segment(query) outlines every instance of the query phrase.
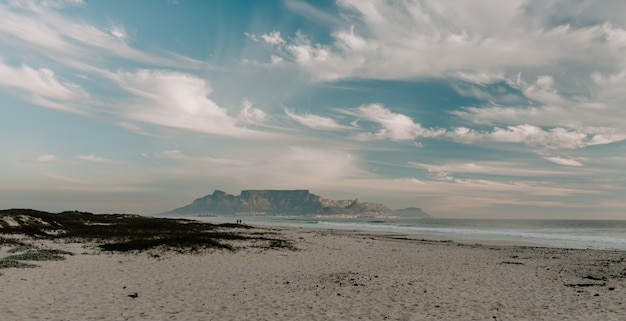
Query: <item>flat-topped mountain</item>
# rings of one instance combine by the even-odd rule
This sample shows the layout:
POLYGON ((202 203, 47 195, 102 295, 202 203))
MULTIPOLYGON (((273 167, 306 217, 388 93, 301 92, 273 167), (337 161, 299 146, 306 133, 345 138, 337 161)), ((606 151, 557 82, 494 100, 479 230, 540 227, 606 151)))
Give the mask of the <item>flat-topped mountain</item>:
POLYGON ((364 202, 357 200, 330 200, 311 193, 307 190, 244 190, 237 196, 219 190, 215 190, 212 194, 204 196, 195 200, 190 204, 162 214, 171 215, 211 215, 246 214, 293 215, 309 214, 332 215, 386 216, 393 216, 393 211, 383 204, 364 202))

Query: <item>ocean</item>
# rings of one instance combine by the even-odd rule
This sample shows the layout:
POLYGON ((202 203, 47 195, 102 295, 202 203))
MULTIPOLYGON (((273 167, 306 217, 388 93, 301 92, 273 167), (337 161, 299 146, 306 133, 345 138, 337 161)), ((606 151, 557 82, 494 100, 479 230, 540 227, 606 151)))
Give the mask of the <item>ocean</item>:
POLYGON ((240 218, 244 223, 254 225, 267 225, 293 227, 308 227, 326 229, 355 230, 381 232, 389 232, 414 235, 436 236, 434 237, 477 241, 500 241, 556 247, 588 249, 626 250, 626 220, 520 220, 498 219, 413 219, 409 218, 381 219, 364 218, 354 219, 331 219, 327 218, 319 219, 309 216, 217 216, 215 217, 194 217, 192 218, 210 222, 234 222, 240 218))

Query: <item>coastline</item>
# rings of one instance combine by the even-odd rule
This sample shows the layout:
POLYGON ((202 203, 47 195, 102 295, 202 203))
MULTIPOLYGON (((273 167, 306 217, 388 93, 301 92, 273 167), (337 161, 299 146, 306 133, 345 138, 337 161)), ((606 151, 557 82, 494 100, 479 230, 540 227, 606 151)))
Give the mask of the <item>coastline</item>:
POLYGON ((5 308, 0 313, 0 320, 57 320, 70 319, 121 320, 191 319, 206 320, 442 320, 619 320, 626 314, 626 304, 622 304, 626 283, 626 264, 623 251, 585 250, 501 244, 478 244, 395 233, 288 227, 261 226, 257 228, 293 241, 295 249, 267 249, 248 247, 232 251, 215 249, 196 254, 183 254, 174 252, 121 254, 93 249, 87 244, 59 244, 72 249, 75 254, 62 261, 40 262, 38 268, 0 270, 3 286, 0 301, 5 308))

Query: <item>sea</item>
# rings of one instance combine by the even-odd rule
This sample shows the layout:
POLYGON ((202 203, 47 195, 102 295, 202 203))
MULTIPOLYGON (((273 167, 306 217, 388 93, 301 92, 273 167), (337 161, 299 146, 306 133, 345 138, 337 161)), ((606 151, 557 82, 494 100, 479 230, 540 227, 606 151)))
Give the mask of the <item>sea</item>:
POLYGON ((433 237, 439 239, 464 240, 478 243, 482 242, 510 244, 518 244, 581 249, 626 250, 626 220, 545 220, 481 219, 403 218, 380 219, 376 218, 317 218, 313 216, 257 216, 225 216, 189 217, 197 220, 220 223, 241 221, 245 224, 268 226, 301 227, 342 230, 378 232, 384 232, 416 236, 433 237))

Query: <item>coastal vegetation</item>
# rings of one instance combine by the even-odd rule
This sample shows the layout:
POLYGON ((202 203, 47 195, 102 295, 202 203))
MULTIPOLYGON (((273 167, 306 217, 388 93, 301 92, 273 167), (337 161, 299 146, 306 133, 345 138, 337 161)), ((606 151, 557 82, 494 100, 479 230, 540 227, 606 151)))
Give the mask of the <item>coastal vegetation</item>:
POLYGON ((92 243, 104 251, 129 252, 139 252, 155 249, 185 253, 193 253, 205 249, 216 249, 233 250, 248 246, 268 249, 279 248, 293 248, 291 242, 266 231, 253 231, 252 227, 242 224, 214 224, 183 219, 158 218, 129 214, 97 214, 75 211, 69 211, 58 213, 51 213, 28 209, 11 209, 9 210, 0 210, 0 248, 8 246, 7 255, 0 259, 0 268, 13 267, 31 267, 30 261, 63 260, 70 252, 53 249, 39 248, 23 240, 49 240, 55 242, 67 242, 92 243))

